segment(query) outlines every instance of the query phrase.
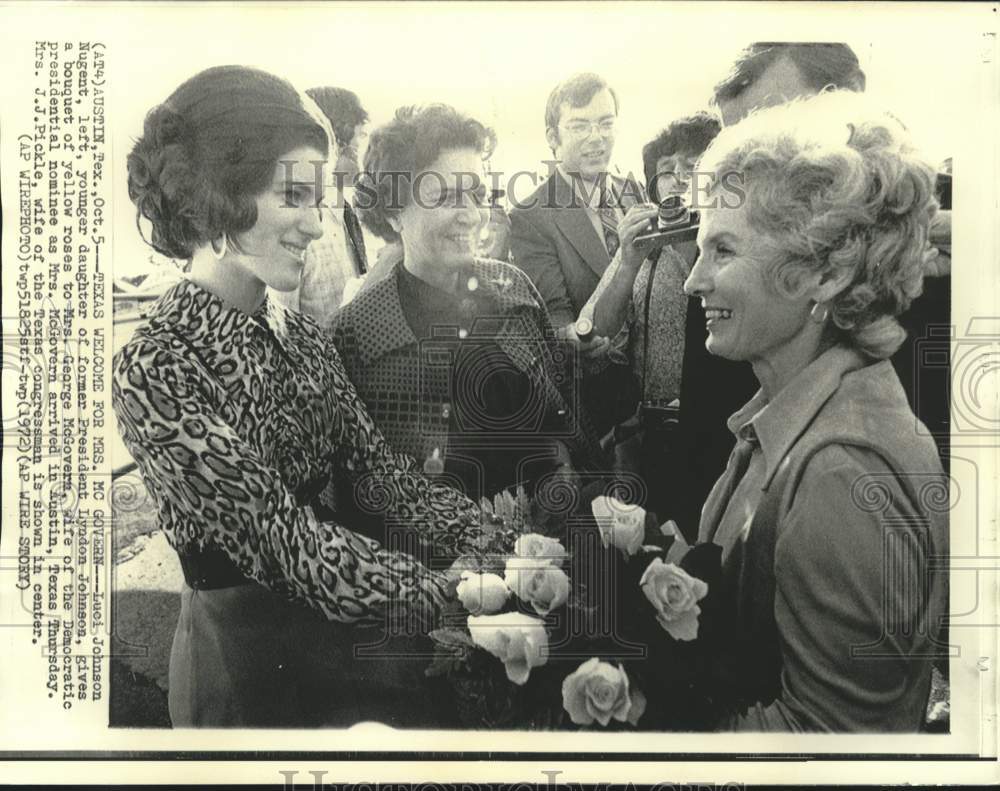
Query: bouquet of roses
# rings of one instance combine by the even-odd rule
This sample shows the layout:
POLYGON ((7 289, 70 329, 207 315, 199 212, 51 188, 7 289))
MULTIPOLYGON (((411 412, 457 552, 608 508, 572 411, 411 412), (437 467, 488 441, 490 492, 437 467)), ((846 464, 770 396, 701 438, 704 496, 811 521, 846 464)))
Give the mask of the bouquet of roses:
POLYGON ((455 600, 441 627, 430 633, 436 653, 427 675, 446 675, 455 693, 460 717, 466 726, 488 728, 549 728, 582 726, 619 728, 692 729, 710 726, 712 706, 700 681, 705 649, 700 636, 708 629, 704 607, 719 575, 719 549, 711 544, 689 547, 672 522, 657 526, 655 516, 607 495, 594 498, 589 512, 554 527, 550 520, 535 518, 527 498, 505 496, 491 509, 518 535, 509 554, 484 559, 462 558, 454 566, 455 600))

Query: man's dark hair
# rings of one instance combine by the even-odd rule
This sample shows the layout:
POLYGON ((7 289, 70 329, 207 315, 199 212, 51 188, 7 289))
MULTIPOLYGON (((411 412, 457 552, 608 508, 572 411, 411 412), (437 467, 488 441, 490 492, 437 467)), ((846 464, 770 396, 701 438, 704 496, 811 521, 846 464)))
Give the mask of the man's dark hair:
POLYGON ((659 159, 681 153, 701 156, 721 129, 721 123, 715 115, 705 112, 700 112, 676 120, 643 147, 642 154, 647 190, 651 200, 659 203, 660 197, 656 188, 657 164, 659 159))
POLYGON ((363 107, 357 94, 345 88, 327 86, 308 89, 305 93, 317 104, 332 126, 338 147, 343 148, 350 144, 354 136, 356 126, 369 121, 369 115, 363 107))
POLYGON ((752 85, 766 69, 782 57, 788 57, 797 68, 810 88, 818 92, 829 86, 862 93, 866 85, 866 77, 853 50, 847 44, 807 42, 800 43, 756 42, 749 45, 736 60, 730 72, 714 89, 713 104, 734 99, 752 85))
POLYGON ((618 111, 618 98, 615 92, 602 77, 594 73, 580 73, 572 76, 555 87, 548 97, 545 112, 545 129, 557 128, 559 122, 561 105, 566 102, 572 107, 582 107, 587 105, 600 90, 608 90, 613 98, 616 115, 618 111))

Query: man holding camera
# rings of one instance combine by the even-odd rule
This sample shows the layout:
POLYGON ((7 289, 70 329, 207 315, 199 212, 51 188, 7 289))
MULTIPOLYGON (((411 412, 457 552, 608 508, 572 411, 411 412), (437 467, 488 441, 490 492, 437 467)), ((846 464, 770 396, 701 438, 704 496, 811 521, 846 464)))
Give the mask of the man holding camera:
MULTIPOLYGON (((583 341, 574 327, 578 316, 620 246, 618 227, 629 208, 643 200, 643 189, 633 181, 613 176, 608 169, 613 150, 618 116, 618 99, 612 88, 597 74, 585 73, 570 77, 550 92, 545 111, 546 139, 557 162, 552 173, 525 202, 514 201, 511 216, 511 250, 514 263, 530 277, 542 296, 558 335, 575 344, 586 360, 600 358, 607 350, 608 338, 596 334, 583 341)), ((616 402, 622 390, 597 376, 589 378, 582 392, 595 422, 604 431, 615 423, 616 402)))

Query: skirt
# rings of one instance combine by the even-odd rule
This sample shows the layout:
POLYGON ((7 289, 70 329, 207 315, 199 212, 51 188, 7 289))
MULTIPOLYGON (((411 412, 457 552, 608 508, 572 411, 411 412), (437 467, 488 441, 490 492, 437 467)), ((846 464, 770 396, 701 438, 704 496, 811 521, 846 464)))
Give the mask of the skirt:
POLYGON ((181 609, 170 658, 168 704, 174 727, 346 727, 369 720, 396 727, 427 728, 452 728, 456 721, 450 698, 439 679, 428 679, 424 673, 433 650, 429 638, 419 634, 389 635, 386 626, 354 626, 329 622, 311 610, 285 600, 256 583, 211 590, 196 590, 185 585, 181 594, 181 609))

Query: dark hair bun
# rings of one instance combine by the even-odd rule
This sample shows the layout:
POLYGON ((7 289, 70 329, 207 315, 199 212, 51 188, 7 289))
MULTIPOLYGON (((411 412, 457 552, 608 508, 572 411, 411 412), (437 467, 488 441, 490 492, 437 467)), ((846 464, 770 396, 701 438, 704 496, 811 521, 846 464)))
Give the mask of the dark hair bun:
POLYGON ((186 259, 192 255, 194 249, 211 229, 205 228, 204 215, 190 210, 190 197, 195 190, 197 177, 191 165, 194 157, 192 132, 185 119, 165 104, 161 104, 148 113, 144 126, 144 133, 127 159, 129 197, 137 207, 139 216, 149 221, 152 227, 150 243, 157 251, 171 258, 186 259))

